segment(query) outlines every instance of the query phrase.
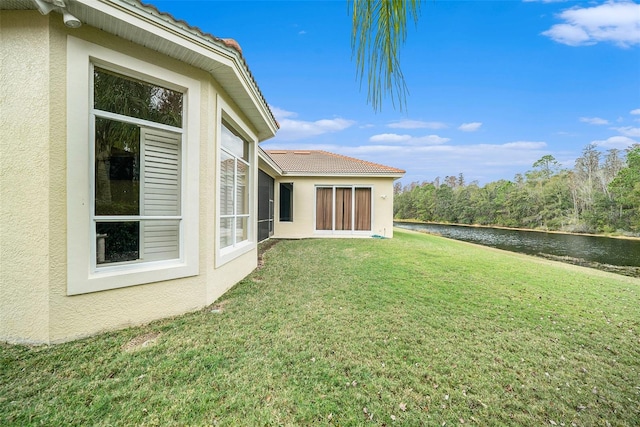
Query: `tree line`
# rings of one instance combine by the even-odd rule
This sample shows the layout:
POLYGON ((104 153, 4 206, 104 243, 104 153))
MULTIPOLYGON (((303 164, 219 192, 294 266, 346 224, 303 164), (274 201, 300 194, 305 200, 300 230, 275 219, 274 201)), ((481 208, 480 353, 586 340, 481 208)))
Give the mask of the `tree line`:
POLYGON ((430 182, 413 182, 404 186, 397 182, 394 188, 394 218, 399 219, 413 219, 421 221, 487 225, 585 233, 618 233, 640 235, 640 144, 635 144, 624 151, 611 149, 603 153, 598 150, 595 144, 589 144, 583 150, 572 169, 563 169, 552 155, 545 155, 532 165, 533 169, 516 175, 512 181, 503 179, 480 186, 477 181, 466 183, 463 174, 438 178, 430 182))

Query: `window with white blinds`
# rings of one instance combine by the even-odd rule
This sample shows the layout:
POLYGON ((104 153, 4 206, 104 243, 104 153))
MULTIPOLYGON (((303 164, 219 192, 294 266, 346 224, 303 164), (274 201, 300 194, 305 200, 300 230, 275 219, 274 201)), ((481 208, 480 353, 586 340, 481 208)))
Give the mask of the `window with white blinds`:
POLYGON ((67 212, 67 295, 74 295, 185 278, 199 274, 200 199, 201 93, 201 82, 182 72, 143 60, 69 35, 67 39, 66 91, 67 145, 66 196, 67 212))
POLYGON ((219 192, 220 214, 219 241, 221 249, 233 247, 249 239, 250 218, 249 201, 249 173, 250 169, 249 156, 249 143, 240 136, 227 124, 222 122, 220 161, 219 167, 220 173, 220 188, 219 192))
POLYGON ((182 93, 141 81, 108 70, 94 67, 94 106, 93 110, 94 144, 94 210, 96 266, 176 259, 180 257, 181 197, 182 93))

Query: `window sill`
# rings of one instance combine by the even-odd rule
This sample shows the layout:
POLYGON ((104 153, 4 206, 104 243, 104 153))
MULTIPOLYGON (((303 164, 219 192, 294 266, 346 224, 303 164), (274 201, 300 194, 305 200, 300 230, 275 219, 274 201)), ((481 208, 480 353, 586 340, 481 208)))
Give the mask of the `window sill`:
POLYGON ((75 280, 69 279, 67 294, 72 295, 83 294, 151 283, 193 276, 199 274, 197 265, 193 264, 188 264, 179 260, 171 260, 169 261, 160 261, 119 265, 98 268, 86 277, 75 280))
POLYGON ((256 248, 256 243, 251 241, 244 241, 234 246, 225 248, 220 250, 218 258, 215 267, 217 268, 249 252, 250 252, 256 248))

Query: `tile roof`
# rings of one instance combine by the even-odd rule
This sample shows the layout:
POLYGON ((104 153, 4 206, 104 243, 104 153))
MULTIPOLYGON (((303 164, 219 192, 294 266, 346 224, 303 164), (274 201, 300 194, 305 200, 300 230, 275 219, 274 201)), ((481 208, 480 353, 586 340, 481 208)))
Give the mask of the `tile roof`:
POLYGON ((350 157, 320 150, 265 150, 266 153, 281 170, 286 175, 374 175, 400 176, 404 174, 404 170, 399 169, 350 157))

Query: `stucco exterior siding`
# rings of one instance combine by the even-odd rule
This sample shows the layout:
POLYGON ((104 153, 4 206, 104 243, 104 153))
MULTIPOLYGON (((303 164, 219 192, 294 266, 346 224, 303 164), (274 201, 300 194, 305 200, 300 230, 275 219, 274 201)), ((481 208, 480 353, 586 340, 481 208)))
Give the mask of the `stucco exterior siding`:
POLYGON ((275 183, 274 202, 276 209, 274 229, 274 238, 279 238, 340 237, 344 238, 370 236, 375 234, 389 238, 393 237, 393 178, 363 177, 333 177, 329 176, 297 177, 282 176, 276 178, 275 183), (357 186, 372 187, 372 230, 369 234, 360 232, 355 234, 340 232, 330 234, 323 232, 315 232, 315 226, 316 186, 322 186, 357 186), (279 220, 278 208, 280 202, 279 183, 293 183, 293 222, 283 222, 279 220))
MULTIPOLYGON (((250 136, 256 140, 255 130, 230 97, 210 75, 204 71, 89 26, 71 30, 63 26, 59 15, 42 16, 36 11, 4 11, 0 12, 0 98, 2 109, 0 116, 0 271, 0 342, 55 343, 92 335, 104 331, 135 325, 200 309, 213 302, 257 266, 257 250, 254 242, 235 258, 216 267, 217 248, 216 217, 217 172, 219 145, 220 104, 242 124, 250 136), (69 296, 67 270, 68 229, 67 220, 67 171, 77 165, 67 164, 67 89, 67 41, 69 35, 166 69, 199 82, 198 165, 198 273, 188 277, 69 296)), ((257 188, 257 167, 252 174, 252 187, 257 188)), ((252 217, 256 214, 256 194, 253 190, 252 217)), ((256 143, 252 157, 257 166, 256 143)), ((255 226, 251 224, 252 234, 255 243, 255 226)))
POLYGON ((2 103, 0 115, 0 337, 22 341, 26 335, 38 341, 47 339, 49 323, 49 293, 48 284, 50 256, 49 236, 50 164, 49 152, 50 124, 49 35, 48 18, 26 12, 3 12, 0 16, 0 99, 2 103))

